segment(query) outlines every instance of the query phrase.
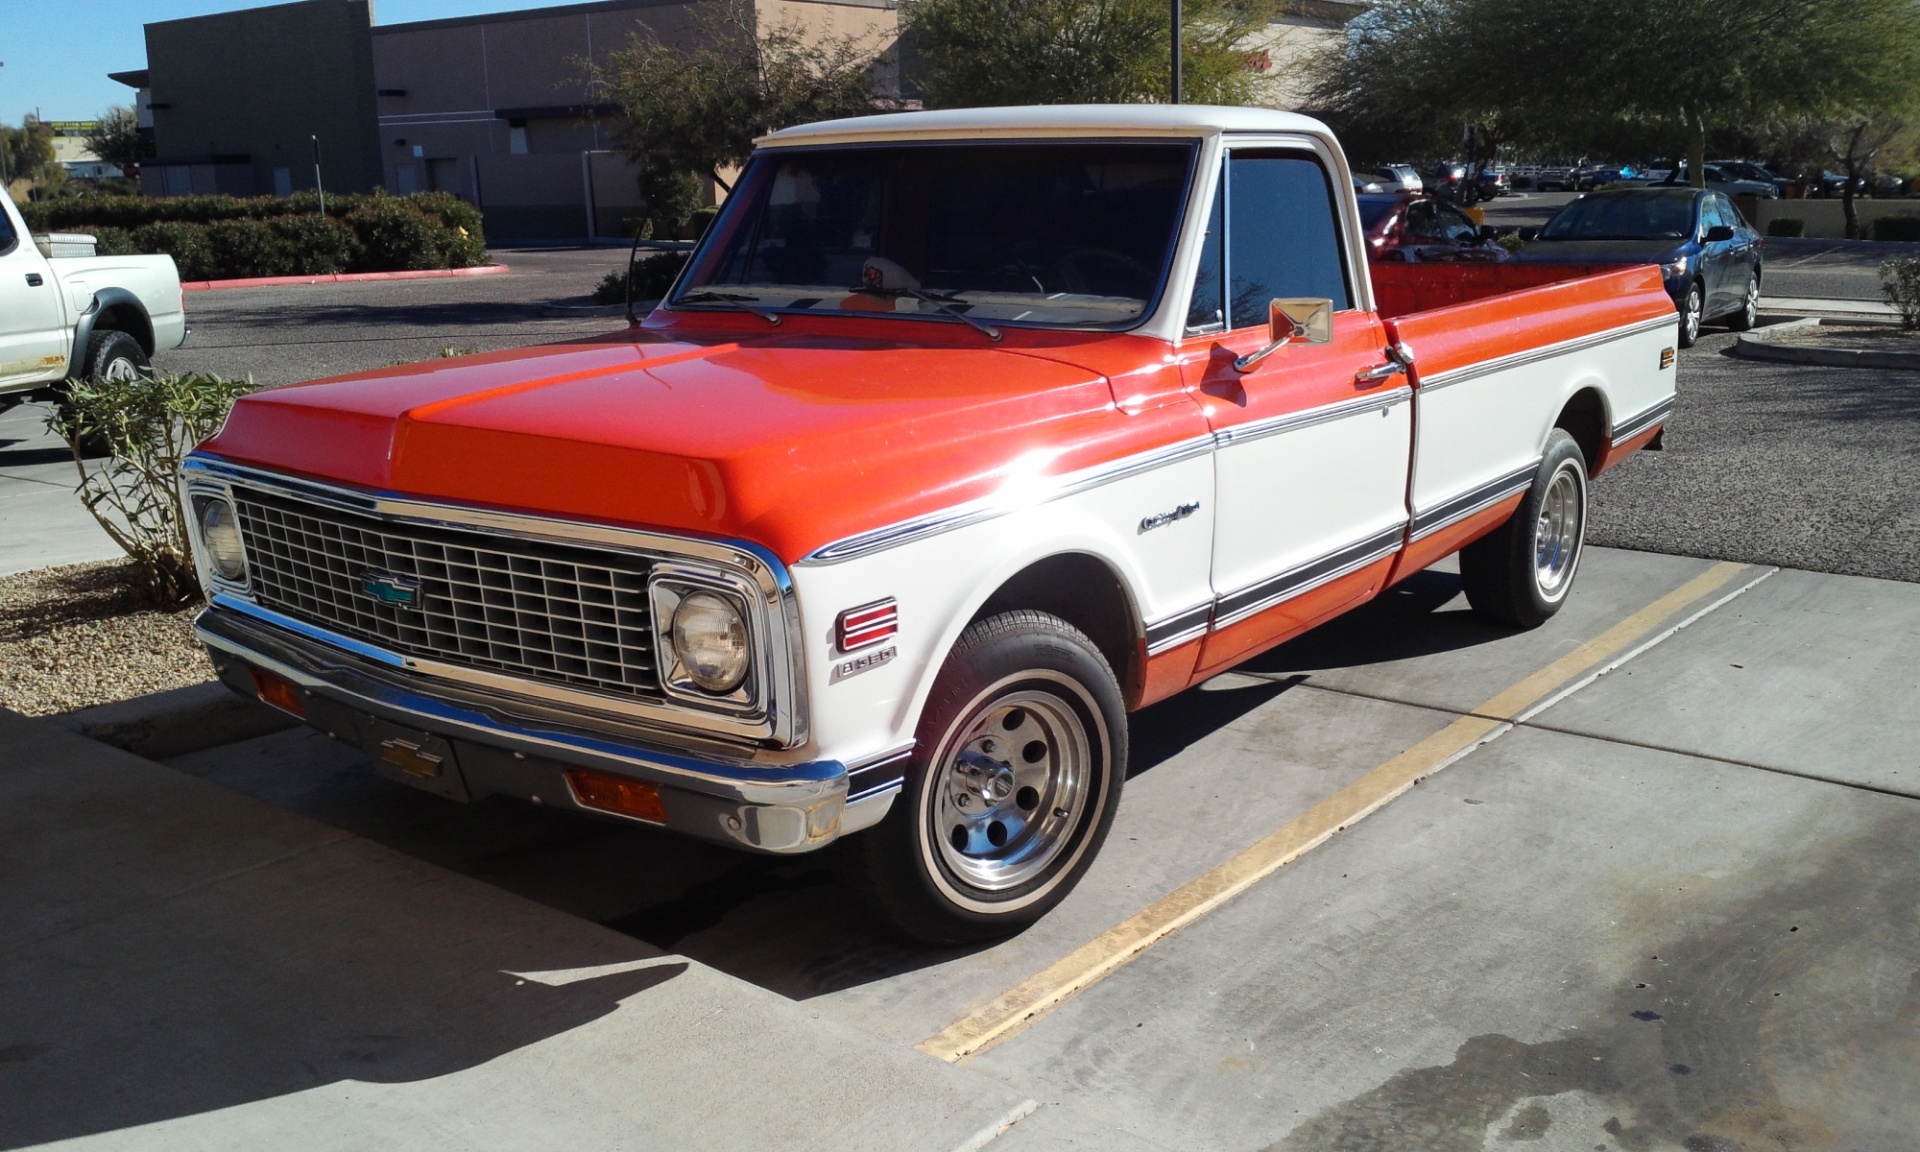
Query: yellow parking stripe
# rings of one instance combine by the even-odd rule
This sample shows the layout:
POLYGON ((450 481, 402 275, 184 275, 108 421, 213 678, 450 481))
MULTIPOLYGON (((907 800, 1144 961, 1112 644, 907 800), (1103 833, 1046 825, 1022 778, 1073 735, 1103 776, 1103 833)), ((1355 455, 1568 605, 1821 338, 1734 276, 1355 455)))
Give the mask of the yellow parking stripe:
POLYGON ((1281 867, 1380 808, 1424 778, 1511 725, 1529 708, 1618 653, 1732 579, 1745 565, 1721 562, 1503 691, 1419 743, 1398 754, 1233 857, 1191 881, 917 1045, 920 1050, 954 1063, 972 1057, 1012 1037, 1077 993, 1097 983, 1179 929, 1198 920, 1281 867))

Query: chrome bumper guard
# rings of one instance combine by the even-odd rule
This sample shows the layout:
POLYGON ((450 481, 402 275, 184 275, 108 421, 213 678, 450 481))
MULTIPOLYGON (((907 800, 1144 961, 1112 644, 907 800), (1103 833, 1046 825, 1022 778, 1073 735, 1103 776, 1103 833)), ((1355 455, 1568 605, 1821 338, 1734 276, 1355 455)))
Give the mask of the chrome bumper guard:
MULTIPOLYGON (((787 765, 759 763, 719 746, 672 750, 650 745, 643 734, 622 732, 617 724, 588 727, 597 721, 532 702, 424 679, 398 670, 367 645, 335 646, 285 628, 256 606, 220 597, 195 620, 196 636, 208 649, 223 682, 243 696, 256 696, 248 667, 279 675, 302 689, 307 724, 377 755, 383 737, 401 731, 446 741, 457 762, 443 780, 407 782, 459 800, 499 795, 608 815, 578 803, 564 773, 569 768, 587 768, 653 783, 660 789, 669 831, 768 853, 789 854, 814 850, 883 816, 899 786, 865 789, 849 809, 849 766, 837 760, 818 760, 787 765)), ((878 764, 896 765, 901 753, 855 763, 856 779, 869 779, 878 764)))

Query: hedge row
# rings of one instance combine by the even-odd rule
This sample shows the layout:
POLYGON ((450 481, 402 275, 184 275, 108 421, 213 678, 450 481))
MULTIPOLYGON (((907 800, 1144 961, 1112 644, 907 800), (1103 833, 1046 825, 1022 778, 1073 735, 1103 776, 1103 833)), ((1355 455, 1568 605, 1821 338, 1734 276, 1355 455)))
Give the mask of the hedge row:
POLYGON ((160 253, 172 256, 185 280, 463 267, 486 262, 481 213, 448 193, 430 192, 400 198, 384 194, 328 196, 324 218, 314 193, 242 199, 223 195, 152 199, 137 197, 88 197, 46 201, 20 206, 31 230, 91 233, 97 238, 100 255, 160 253))

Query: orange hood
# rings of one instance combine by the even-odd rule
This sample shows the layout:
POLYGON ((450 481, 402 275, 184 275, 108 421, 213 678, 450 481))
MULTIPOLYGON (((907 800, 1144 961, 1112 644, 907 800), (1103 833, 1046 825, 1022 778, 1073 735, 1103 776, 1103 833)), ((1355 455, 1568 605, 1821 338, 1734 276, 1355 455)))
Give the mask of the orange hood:
POLYGON ((1006 347, 906 345, 796 333, 694 342, 643 333, 424 363, 265 390, 240 400, 224 430, 202 450, 233 461, 371 489, 596 521, 756 541, 789 562, 830 541, 982 495, 1004 480, 1008 467, 1065 444, 1073 448, 1045 462, 1044 472, 1064 472, 1121 453, 1142 431, 1116 410, 1106 377, 1090 369, 1006 347))

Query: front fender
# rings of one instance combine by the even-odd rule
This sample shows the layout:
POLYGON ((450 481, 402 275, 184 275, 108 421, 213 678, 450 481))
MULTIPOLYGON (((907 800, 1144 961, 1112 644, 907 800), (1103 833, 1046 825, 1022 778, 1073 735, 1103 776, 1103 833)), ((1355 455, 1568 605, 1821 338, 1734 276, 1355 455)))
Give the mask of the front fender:
POLYGON ((150 356, 156 350, 151 319, 138 297, 126 289, 110 287, 97 290, 87 308, 77 318, 67 372, 68 378, 81 378, 88 369, 86 353, 91 338, 102 316, 112 315, 116 321, 108 327, 126 331, 135 338, 150 356))

